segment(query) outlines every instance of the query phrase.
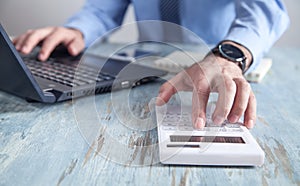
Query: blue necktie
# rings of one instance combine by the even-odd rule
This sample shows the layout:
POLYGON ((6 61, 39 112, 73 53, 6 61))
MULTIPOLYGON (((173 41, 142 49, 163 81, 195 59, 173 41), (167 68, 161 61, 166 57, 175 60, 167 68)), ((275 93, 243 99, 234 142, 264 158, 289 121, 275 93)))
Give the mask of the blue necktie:
POLYGON ((161 20, 164 21, 173 23, 178 24, 180 24, 180 0, 160 0, 160 6, 161 20))
POLYGON ((162 22, 163 36, 163 41, 170 42, 182 42, 182 30, 180 26, 179 27, 181 21, 180 20, 180 0, 160 0, 160 8, 161 20, 169 23, 163 23, 162 22), (178 24, 178 25, 169 24, 171 23, 178 24))

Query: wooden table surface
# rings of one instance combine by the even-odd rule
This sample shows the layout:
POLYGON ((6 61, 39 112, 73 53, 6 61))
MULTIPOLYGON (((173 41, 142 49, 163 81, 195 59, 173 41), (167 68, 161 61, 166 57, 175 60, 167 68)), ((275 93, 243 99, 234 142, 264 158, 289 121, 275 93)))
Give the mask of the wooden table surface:
POLYGON ((0 185, 158 185, 300 185, 300 101, 299 48, 273 48, 269 54, 273 61, 273 66, 263 81, 258 84, 252 84, 258 103, 258 117, 256 126, 250 131, 261 146, 265 153, 265 164, 261 167, 225 167, 195 166, 173 166, 163 165, 158 162, 157 135, 155 124, 151 120, 148 102, 156 95, 160 85, 160 81, 131 89, 82 98, 77 100, 50 105, 38 103, 29 103, 21 99, 0 91, 0 185))

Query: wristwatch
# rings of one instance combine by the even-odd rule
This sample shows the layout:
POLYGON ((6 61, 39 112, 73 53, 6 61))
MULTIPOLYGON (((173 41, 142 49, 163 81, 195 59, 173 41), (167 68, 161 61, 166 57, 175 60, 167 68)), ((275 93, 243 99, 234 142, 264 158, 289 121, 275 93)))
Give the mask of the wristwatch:
POLYGON ((236 63, 241 69, 243 74, 245 72, 246 66, 246 62, 247 58, 243 52, 242 50, 241 50, 237 47, 231 44, 226 43, 224 44, 220 43, 222 44, 220 44, 212 50, 212 53, 215 54, 219 55, 219 56, 229 60, 230 61, 236 63))

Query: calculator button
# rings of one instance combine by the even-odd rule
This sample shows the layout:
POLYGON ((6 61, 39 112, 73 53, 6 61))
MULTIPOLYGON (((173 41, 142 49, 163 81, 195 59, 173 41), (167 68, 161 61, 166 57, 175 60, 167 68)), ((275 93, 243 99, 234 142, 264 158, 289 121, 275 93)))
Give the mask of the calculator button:
POLYGON ((165 121, 171 122, 175 122, 179 120, 176 118, 165 118, 165 121))
POLYGON ((177 127, 173 126, 162 126, 162 129, 165 130, 172 131, 177 130, 177 127))
POLYGON ((202 131, 207 131, 207 127, 203 127, 205 128, 195 129, 193 130, 202 131))
POLYGON ((178 126, 191 126, 191 123, 189 122, 180 122, 179 121, 178 126))
POLYGON ((180 126, 179 129, 181 131, 192 131, 195 129, 193 127, 187 126, 180 126))
POLYGON ((215 132, 219 132, 220 131, 220 127, 205 127, 204 130, 206 131, 215 132))
POLYGON ((227 131, 230 132, 243 132, 243 129, 241 128, 228 128, 227 131))
POLYGON ((191 121, 189 117, 182 117, 180 120, 180 121, 187 122, 191 121))
POLYGON ((228 128, 240 128, 241 124, 235 124, 227 123, 225 126, 228 128))
POLYGON ((172 123, 167 122, 163 122, 162 125, 165 126, 176 126, 176 123, 172 122, 172 123))
POLYGON ((218 129, 220 130, 218 131, 223 132, 227 132, 228 130, 224 127, 222 127, 218 129))

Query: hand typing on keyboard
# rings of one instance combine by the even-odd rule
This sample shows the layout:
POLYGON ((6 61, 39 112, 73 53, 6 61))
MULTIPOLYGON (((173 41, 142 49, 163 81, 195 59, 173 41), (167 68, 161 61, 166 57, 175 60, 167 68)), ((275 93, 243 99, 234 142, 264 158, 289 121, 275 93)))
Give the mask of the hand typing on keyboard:
POLYGON ((40 43, 42 43, 40 53, 39 51, 38 59, 42 61, 47 60, 51 53, 59 44, 63 44, 67 49, 70 54, 74 56, 78 55, 84 48, 84 42, 82 33, 78 30, 69 28, 61 27, 47 27, 39 29, 33 30, 29 30, 25 33, 15 38, 13 42, 15 46, 18 51, 24 54, 29 54, 33 49, 36 46, 40 43))

